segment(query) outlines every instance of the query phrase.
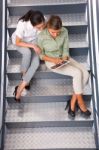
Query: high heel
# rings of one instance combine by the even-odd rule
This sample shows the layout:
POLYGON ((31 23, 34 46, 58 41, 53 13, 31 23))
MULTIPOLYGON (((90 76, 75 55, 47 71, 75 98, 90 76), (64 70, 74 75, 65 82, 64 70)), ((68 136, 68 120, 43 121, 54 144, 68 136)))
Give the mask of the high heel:
POLYGON ((88 109, 86 111, 82 111, 80 107, 79 107, 82 115, 85 117, 90 117, 91 113, 88 109))
POLYGON ((69 101, 69 106, 68 113, 72 119, 73 118, 75 117, 75 109, 74 111, 72 110, 71 109, 71 101, 69 101))
POLYGON ((91 113, 88 109, 85 111, 82 110, 78 104, 78 109, 80 109, 81 113, 84 117, 90 117, 91 113))
POLYGON ((66 111, 69 106, 70 100, 68 100, 65 107, 65 109, 66 111))
POLYGON ((15 96, 14 99, 16 102, 20 102, 20 99, 16 99, 16 97, 18 86, 16 86, 14 91, 13 94, 15 96))
POLYGON ((25 86, 26 91, 27 90, 30 90, 30 83, 29 85, 25 86))

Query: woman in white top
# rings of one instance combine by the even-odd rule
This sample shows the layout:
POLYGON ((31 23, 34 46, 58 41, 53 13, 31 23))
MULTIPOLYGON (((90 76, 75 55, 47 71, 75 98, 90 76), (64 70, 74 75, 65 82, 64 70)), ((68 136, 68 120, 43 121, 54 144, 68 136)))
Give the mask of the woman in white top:
POLYGON ((45 26, 45 20, 43 14, 39 11, 33 11, 31 10, 28 12, 23 16, 19 19, 16 30, 15 31, 12 35, 12 43, 17 46, 17 50, 22 54, 22 63, 21 67, 22 79, 21 83, 17 86, 16 85, 14 93, 15 99, 15 101, 20 102, 20 100, 21 94, 24 89, 25 88, 29 89, 29 83, 32 78, 34 75, 39 65, 39 58, 37 54, 41 53, 39 48, 36 44, 36 40, 39 33, 45 26))

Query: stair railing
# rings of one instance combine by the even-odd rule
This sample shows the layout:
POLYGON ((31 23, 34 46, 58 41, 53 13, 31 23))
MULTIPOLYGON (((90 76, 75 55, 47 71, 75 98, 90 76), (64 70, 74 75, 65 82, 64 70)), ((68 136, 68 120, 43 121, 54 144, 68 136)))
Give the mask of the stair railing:
POLYGON ((96 145, 96 148, 99 148, 99 116, 97 112, 99 112, 99 64, 98 66, 99 60, 99 48, 98 35, 98 31, 99 29, 97 25, 97 1, 99 0, 88 0, 88 12, 89 16, 88 14, 89 20, 89 36, 90 50, 89 48, 90 60, 91 72, 92 76, 91 74, 92 88, 92 93, 93 107, 94 123, 94 127, 93 125, 94 131, 96 145))
POLYGON ((0 67, 1 65, 1 69, 0 71, 1 75, 0 90, 0 125, 1 141, 1 149, 3 150, 4 140, 4 127, 5 111, 6 95, 6 42, 7 38, 6 34, 7 36, 6 31, 6 21, 7 23, 6 16, 6 2, 7 4, 6 0, 1 0, 2 6, 1 4, 2 12, 2 30, 1 35, 2 33, 2 37, 1 44, 2 42, 1 47, 1 57, 0 55, 1 62, 0 67))

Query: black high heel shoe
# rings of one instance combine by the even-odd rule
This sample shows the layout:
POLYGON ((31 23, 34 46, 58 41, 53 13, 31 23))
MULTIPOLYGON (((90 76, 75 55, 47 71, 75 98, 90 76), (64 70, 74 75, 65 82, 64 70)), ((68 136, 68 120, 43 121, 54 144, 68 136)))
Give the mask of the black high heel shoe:
POLYGON ((29 85, 25 86, 26 91, 27 90, 30 90, 30 83, 29 85))
POLYGON ((20 99, 16 99, 16 97, 18 86, 16 86, 14 91, 13 94, 15 96, 14 99, 15 101, 20 103, 20 99))
POLYGON ((84 113, 82 110, 82 114, 83 113, 85 117, 90 117, 91 113, 89 110, 86 110, 84 113))
POLYGON ((79 110, 80 108, 81 114, 85 117, 90 117, 91 113, 88 109, 86 111, 82 111, 82 110, 78 104, 77 105, 79 110))
POLYGON ((72 110, 71 109, 71 101, 67 102, 69 103, 69 106, 68 113, 71 118, 74 118, 75 116, 75 109, 74 111, 72 110))
POLYGON ((88 109, 86 111, 82 111, 80 107, 79 108, 80 110, 82 115, 85 117, 90 117, 91 113, 88 109))
POLYGON ((70 107, 69 106, 70 100, 68 100, 65 107, 65 111, 68 110, 66 109, 70 107))

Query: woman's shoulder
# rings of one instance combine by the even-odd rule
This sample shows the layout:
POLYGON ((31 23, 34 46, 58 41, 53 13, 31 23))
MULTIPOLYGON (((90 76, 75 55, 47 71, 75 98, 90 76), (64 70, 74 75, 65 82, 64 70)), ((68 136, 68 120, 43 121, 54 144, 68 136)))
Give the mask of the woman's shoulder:
POLYGON ((61 31, 64 33, 68 33, 68 32, 67 28, 64 27, 63 26, 61 31))
POLYGON ((43 38, 44 37, 47 35, 47 29, 46 28, 44 29, 40 32, 38 36, 43 38))
POLYGON ((22 28, 24 28, 26 23, 22 20, 19 20, 17 24, 17 27, 22 28))

